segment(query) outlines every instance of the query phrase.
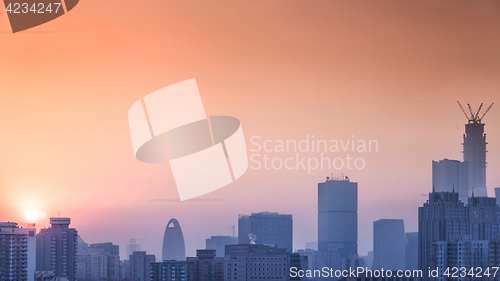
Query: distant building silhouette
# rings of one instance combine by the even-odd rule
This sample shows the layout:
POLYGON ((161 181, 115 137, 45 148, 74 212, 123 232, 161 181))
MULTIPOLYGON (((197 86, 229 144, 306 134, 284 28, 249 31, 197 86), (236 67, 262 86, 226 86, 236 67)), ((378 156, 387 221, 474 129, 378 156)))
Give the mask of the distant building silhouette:
POLYGON ((435 192, 452 192, 454 191, 459 193, 459 200, 465 204, 467 204, 469 195, 468 184, 469 186, 468 177, 468 167, 467 163, 456 160, 450 160, 445 158, 445 159, 438 161, 432 161, 432 181, 433 187, 435 192))
POLYGON ((26 228, 19 227, 17 223, 9 222, 0 222, 0 280, 5 281, 15 280, 24 281, 33 281, 35 276, 36 256, 36 229, 33 224, 26 228))
POLYGON ((358 184, 350 181, 347 177, 340 179, 328 179, 324 182, 318 184, 318 240, 317 269, 326 266, 336 269, 341 269, 342 265, 342 259, 347 258, 353 255, 357 255, 358 247, 358 184))
POLYGON ((290 254, 293 250, 293 228, 292 215, 284 214, 279 214, 275 212, 262 212, 258 213, 253 213, 250 215, 240 215, 238 221, 238 244, 248 244, 252 243, 263 244, 276 245, 280 248, 285 248, 290 254))
POLYGON ((382 219, 374 222, 373 225, 373 243, 374 261, 372 267, 373 270, 378 270, 382 269, 389 270, 404 270, 406 267, 405 263, 406 255, 406 237, 404 227, 404 221, 400 219, 382 219))
POLYGON ((238 244, 238 237, 226 236, 211 236, 210 238, 206 239, 206 249, 209 249, 216 250, 216 257, 220 257, 223 258, 225 254, 225 246, 227 245, 238 244))
MULTIPOLYGON (((431 246, 433 242, 446 241, 452 237, 462 236, 467 234, 467 209, 463 203, 459 201, 458 192, 433 192, 429 194, 429 198, 425 204, 418 209, 419 263, 419 269, 426 273, 430 264, 431 252, 431 246)), ((428 276, 424 274, 423 280, 429 280, 428 276)))
POLYGON ((177 260, 181 261, 186 259, 185 249, 185 245, 182 230, 178 221, 173 217, 167 224, 164 235, 162 253, 162 260, 177 260))
POLYGON ((417 270, 418 268, 418 232, 408 232, 410 233, 406 233, 406 242, 407 240, 405 254, 406 256, 405 261, 407 271, 408 270, 417 270))
POLYGON ((36 271, 52 272, 55 277, 67 277, 69 281, 76 281, 77 260, 76 258, 77 252, 78 234, 76 229, 69 227, 71 221, 70 218, 61 218, 50 218, 51 227, 40 230, 36 237, 36 271))
POLYGON ((133 252, 137 251, 141 251, 141 245, 139 244, 137 244, 137 239, 133 238, 131 239, 130 239, 128 244, 126 244, 125 251, 126 256, 125 257, 126 261, 129 257, 129 256, 133 254, 133 252))

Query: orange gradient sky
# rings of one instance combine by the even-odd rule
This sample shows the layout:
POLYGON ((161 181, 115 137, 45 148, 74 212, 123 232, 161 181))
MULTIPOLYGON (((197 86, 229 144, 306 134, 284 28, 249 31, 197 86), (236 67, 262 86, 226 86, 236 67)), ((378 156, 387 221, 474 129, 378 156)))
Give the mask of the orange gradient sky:
MULTIPOLYGON (((178 219, 184 232, 188 255, 205 246, 205 239, 212 235, 229 235, 239 213, 274 211, 293 214, 294 223, 294 248, 303 248, 305 243, 317 238, 317 184, 328 175, 344 173, 359 184, 359 253, 364 254, 372 248, 372 221, 382 218, 404 218, 406 231, 417 231, 417 208, 427 199, 421 195, 431 191, 431 160, 462 159, 461 142, 466 120, 456 103, 497 103, 484 119, 488 136, 488 192, 493 196, 493 188, 500 186, 500 94, 500 1, 262 1, 189 1, 151 0, 145 1, 85 0, 65 15, 52 22, 12 35, 6 13, 0 13, 0 221, 26 221, 26 211, 44 211, 48 215, 37 223, 39 227, 47 226, 49 216, 68 216, 86 243, 112 242, 124 248, 129 238, 143 238, 142 248, 159 256, 165 224, 173 217, 178 219), (141 163, 134 158, 128 127, 127 111, 136 100, 160 88, 190 78, 196 78, 207 115, 231 115, 240 119, 247 142, 255 135, 265 139, 298 140, 314 135, 316 139, 348 140, 352 138, 379 141, 379 152, 355 155, 366 158, 366 168, 360 171, 280 171, 250 170, 236 182, 193 201, 177 202, 176 188, 168 165, 141 163)), ((268 153, 272 157, 284 157, 279 153, 268 153)))

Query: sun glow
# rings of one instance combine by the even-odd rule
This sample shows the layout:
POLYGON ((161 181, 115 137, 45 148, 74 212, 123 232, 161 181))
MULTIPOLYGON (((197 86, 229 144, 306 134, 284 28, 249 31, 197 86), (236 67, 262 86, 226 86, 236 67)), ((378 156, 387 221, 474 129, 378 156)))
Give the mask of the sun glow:
POLYGON ((40 201, 34 200, 25 199, 24 204, 23 202, 24 216, 25 218, 28 222, 33 223, 37 221, 46 217, 46 213, 43 211, 41 211, 40 201))

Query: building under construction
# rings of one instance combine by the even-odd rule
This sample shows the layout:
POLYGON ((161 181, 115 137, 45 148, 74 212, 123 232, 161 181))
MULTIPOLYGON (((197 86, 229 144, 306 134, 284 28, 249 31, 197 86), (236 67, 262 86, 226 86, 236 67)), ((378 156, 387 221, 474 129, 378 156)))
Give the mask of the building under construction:
POLYGON ((458 103, 464 114, 468 120, 468 122, 465 126, 465 133, 463 136, 463 148, 464 162, 467 163, 468 169, 468 196, 485 197, 487 196, 486 180, 486 143, 486 135, 484 132, 484 128, 485 124, 481 121, 493 105, 492 103, 486 110, 482 111, 483 105, 482 102, 477 110, 473 110, 469 103, 468 105, 468 113, 459 102, 458 103))

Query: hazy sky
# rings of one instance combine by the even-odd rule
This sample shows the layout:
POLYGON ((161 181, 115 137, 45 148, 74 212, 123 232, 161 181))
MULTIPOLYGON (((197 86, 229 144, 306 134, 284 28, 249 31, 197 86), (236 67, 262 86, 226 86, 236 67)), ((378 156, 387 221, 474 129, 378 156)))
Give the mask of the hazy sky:
MULTIPOLYGON (((500 185, 500 120, 500 1, 276 1, 183 1, 151 0, 147 1, 85 0, 63 17, 25 32, 11 33, 6 13, 0 13, 0 221, 26 221, 26 211, 33 210, 69 217, 87 243, 112 242, 120 245, 123 251, 128 238, 141 238, 142 248, 160 257, 164 228, 170 218, 177 217, 183 230, 189 257, 205 245, 205 239, 212 235, 230 235, 239 215, 268 210, 292 214, 294 222, 294 248, 303 248, 305 243, 317 238, 317 184, 331 174, 345 174, 359 184, 359 253, 364 254, 372 248, 372 222, 381 218, 404 218, 407 231, 417 231, 417 208, 427 199, 422 195, 431 191, 431 160, 462 159, 461 144, 465 118, 456 104, 457 100, 477 106, 482 102, 496 104, 484 120, 488 137, 488 191, 493 196, 493 188, 500 185), (364 170, 316 170, 309 173, 303 170, 250 170, 235 182, 195 201, 179 202, 169 165, 141 163, 135 159, 130 139, 127 116, 128 108, 140 98, 158 89, 189 78, 196 78, 207 115, 232 115, 241 121, 248 147, 252 148, 250 139, 256 136, 263 140, 301 140, 308 136, 328 140, 376 140, 379 144, 378 152, 348 154, 367 160, 364 170)), ((294 154, 270 152, 269 157, 284 158, 294 154)), ((346 157, 348 153, 328 153, 331 158, 346 157)), ((36 222, 39 227, 48 226, 47 217, 36 222)), ((318 157, 316 153, 301 156, 318 157)))

